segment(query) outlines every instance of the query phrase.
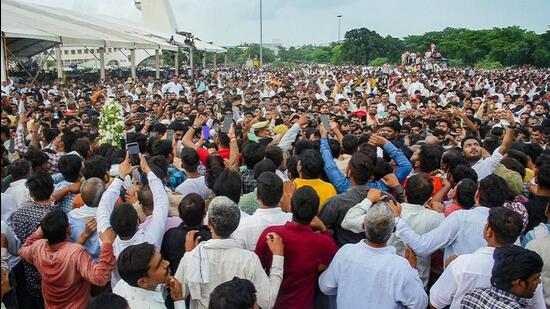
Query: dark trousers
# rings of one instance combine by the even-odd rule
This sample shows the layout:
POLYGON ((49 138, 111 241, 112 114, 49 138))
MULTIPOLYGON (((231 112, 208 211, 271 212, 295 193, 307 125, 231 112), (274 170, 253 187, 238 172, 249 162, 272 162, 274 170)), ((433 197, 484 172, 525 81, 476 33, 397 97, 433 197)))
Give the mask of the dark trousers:
POLYGON ((37 296, 33 296, 28 292, 27 287, 23 266, 23 262, 21 260, 16 266, 12 268, 12 273, 15 281, 12 287, 15 292, 18 308, 40 309, 44 309, 44 303, 42 295, 37 296))

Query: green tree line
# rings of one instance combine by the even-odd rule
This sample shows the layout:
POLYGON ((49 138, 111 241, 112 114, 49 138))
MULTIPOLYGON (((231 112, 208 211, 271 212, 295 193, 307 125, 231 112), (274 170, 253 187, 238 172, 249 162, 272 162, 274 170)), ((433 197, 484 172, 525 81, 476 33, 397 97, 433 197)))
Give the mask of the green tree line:
MULTIPOLYGON (((540 34, 513 26, 508 27, 478 30, 473 30, 461 28, 447 28, 441 31, 428 32, 422 35, 413 35, 407 36, 402 39, 390 36, 382 36, 375 31, 364 28, 353 29, 346 32, 344 39, 340 42, 333 42, 325 46, 306 45, 299 47, 279 47, 277 51, 267 48, 263 48, 263 62, 277 66, 290 66, 303 63, 314 64, 358 64, 381 65, 385 63, 398 64, 401 60, 402 53, 406 51, 415 52, 424 52, 429 49, 431 44, 435 43, 442 56, 447 59, 450 66, 473 66, 489 68, 498 68, 503 66, 522 65, 533 65, 539 67, 550 67, 550 30, 540 34)), ((259 44, 252 43, 228 48, 228 62, 232 64, 244 64, 247 60, 259 55, 259 44)), ((212 63, 212 55, 207 54, 207 62, 212 63)), ((217 61, 222 64, 222 57, 217 61)), ((196 63, 201 63, 198 57, 196 63)))

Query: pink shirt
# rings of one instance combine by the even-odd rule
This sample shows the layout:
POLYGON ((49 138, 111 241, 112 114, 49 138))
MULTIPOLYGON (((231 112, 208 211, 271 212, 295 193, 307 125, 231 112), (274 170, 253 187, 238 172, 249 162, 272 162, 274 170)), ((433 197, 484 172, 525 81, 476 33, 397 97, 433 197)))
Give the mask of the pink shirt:
MULTIPOLYGON (((174 227, 176 227, 180 225, 183 221, 178 217, 168 217, 166 221, 166 223, 164 232, 165 232, 174 227)), ((143 228, 149 224, 150 224, 152 218, 151 214, 150 216, 147 216, 143 223, 141 223, 139 227, 140 229, 143 228)))
POLYGON ((64 242, 49 246, 47 239, 41 239, 44 235, 37 231, 28 237, 19 254, 26 262, 33 264, 42 277, 42 291, 46 308, 86 308, 90 299, 90 290, 91 284, 102 286, 108 282, 113 268, 117 262, 113 254, 112 244, 102 244, 99 259, 97 264, 81 245, 68 242, 64 242))

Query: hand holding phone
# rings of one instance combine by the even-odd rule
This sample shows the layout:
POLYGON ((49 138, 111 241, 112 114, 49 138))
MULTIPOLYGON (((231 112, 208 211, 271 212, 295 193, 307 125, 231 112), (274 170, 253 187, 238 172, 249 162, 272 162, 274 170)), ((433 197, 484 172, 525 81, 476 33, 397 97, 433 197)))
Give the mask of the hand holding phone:
POLYGON ((228 132, 229 134, 229 130, 233 122, 232 115, 225 115, 222 130, 222 132, 227 134, 228 132))
POLYGON ((172 141, 174 136, 174 130, 172 129, 168 129, 166 132, 166 140, 172 141))
POLYGON ((329 132, 332 130, 330 125, 330 121, 328 115, 324 114, 323 114, 319 116, 322 124, 328 133, 329 132))
POLYGON ((139 156, 140 152, 138 144, 134 142, 135 143, 129 143, 126 145, 128 154, 130 160, 130 164, 133 166, 139 166, 140 164, 140 160, 139 156))

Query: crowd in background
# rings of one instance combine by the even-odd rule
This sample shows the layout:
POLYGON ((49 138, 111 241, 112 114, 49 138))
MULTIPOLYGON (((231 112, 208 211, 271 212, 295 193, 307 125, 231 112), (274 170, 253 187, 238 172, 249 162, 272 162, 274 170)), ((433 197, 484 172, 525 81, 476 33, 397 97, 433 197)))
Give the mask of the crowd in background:
MULTIPOLYGON (((356 66, 302 66, 295 68, 264 68, 224 67, 199 70, 161 80, 149 77, 123 80, 112 76, 98 82, 79 80, 43 82, 20 79, 2 82, 1 125, 2 159, 2 306, 9 308, 372 308, 543 308, 550 306, 550 71, 526 67, 498 70, 430 68, 404 65, 379 68, 356 66), (114 100, 124 112, 125 137, 117 145, 100 143, 99 123, 103 105, 114 100)), ((403 64, 414 64, 407 55, 403 64)))

